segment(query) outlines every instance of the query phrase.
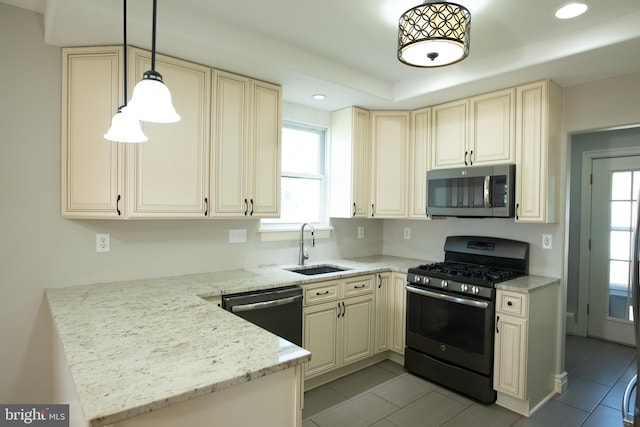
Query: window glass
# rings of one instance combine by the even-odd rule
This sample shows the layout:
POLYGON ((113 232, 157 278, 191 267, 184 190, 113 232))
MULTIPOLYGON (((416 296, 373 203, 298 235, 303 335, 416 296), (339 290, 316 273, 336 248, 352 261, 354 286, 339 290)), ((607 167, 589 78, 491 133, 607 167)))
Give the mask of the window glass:
POLYGON ((282 134, 281 183, 281 216, 277 219, 262 219, 262 225, 288 225, 297 226, 305 222, 322 225, 327 223, 327 217, 325 211, 325 130, 297 124, 283 123, 282 134))

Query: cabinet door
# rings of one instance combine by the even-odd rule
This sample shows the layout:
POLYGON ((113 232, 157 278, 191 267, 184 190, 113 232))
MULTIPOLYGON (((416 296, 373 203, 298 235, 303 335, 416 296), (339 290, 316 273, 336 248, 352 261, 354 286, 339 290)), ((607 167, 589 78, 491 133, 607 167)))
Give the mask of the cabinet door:
POLYGON ((426 176, 429 166, 429 153, 431 126, 431 108, 425 108, 411 113, 411 130, 409 156, 410 169, 409 190, 409 218, 416 219, 427 219, 426 212, 427 199, 426 176))
POLYGON ((116 218, 122 215, 122 208, 124 168, 122 144, 105 140, 103 136, 109 128, 112 116, 116 113, 122 101, 122 47, 93 47, 91 48, 64 48, 62 70, 61 185, 61 215, 67 218, 116 218))
POLYGON ((518 398, 522 400, 526 399, 526 365, 527 343, 527 320, 520 318, 498 314, 496 324, 494 370, 494 389, 496 390, 518 398))
POLYGON ((233 74, 215 70, 213 80, 213 95, 214 105, 213 118, 214 122, 212 156, 212 189, 211 196, 213 203, 212 216, 225 217, 235 217, 244 216, 248 209, 246 162, 248 146, 249 126, 250 80, 233 74))
POLYGON ((373 294, 364 296, 345 299, 343 302, 343 314, 341 318, 341 326, 342 336, 341 345, 342 355, 341 359, 343 365, 374 355, 374 312, 375 306, 373 294))
POLYGON ((332 302, 310 307, 305 307, 303 311, 303 325, 304 329, 303 340, 303 347, 311 352, 313 356, 311 360, 305 364, 305 377, 311 377, 331 370, 339 367, 338 352, 338 326, 340 319, 338 317, 342 311, 340 302, 332 302))
POLYGON ((330 187, 329 195, 330 199, 330 216, 339 218, 366 217, 368 212, 370 180, 369 175, 369 123, 370 115, 368 111, 353 107, 349 107, 331 113, 331 139, 329 183, 330 187))
POLYGON ((546 80, 516 87, 516 221, 521 222, 547 223, 557 221, 558 194, 557 189, 560 178, 560 149, 562 110, 562 89, 550 81, 546 80))
POLYGON ((467 120, 468 108, 468 99, 464 99, 432 107, 432 143, 431 164, 433 169, 440 168, 463 166, 468 162, 467 140, 468 140, 467 120))
POLYGON ((470 148, 469 160, 472 165, 503 163, 513 163, 515 159, 515 89, 512 88, 470 98, 470 148))
POLYGON ((380 218, 407 218, 408 172, 409 112, 371 112, 372 130, 372 178, 371 217, 380 218))
POLYGON ((391 322, 390 326, 391 330, 390 345, 392 350, 401 354, 404 354, 405 341, 406 309, 406 292, 405 287, 407 278, 405 274, 393 273, 392 276, 391 291, 390 304, 392 308, 391 322))
POLYGON ((248 194, 250 199, 248 216, 263 218, 280 216, 281 128, 281 87, 263 82, 252 81, 252 110, 250 124, 251 134, 248 163, 244 171, 250 176, 248 194))
MULTIPOLYGON (((170 89, 174 106, 182 119, 177 123, 165 124, 142 122, 142 128, 150 140, 142 144, 128 145, 128 180, 130 192, 129 203, 129 216, 144 218, 172 218, 204 217, 207 210, 209 190, 210 72, 210 68, 161 55, 156 55, 156 69, 163 77, 165 83, 170 89)), ((131 54, 133 70, 130 76, 131 88, 135 85, 144 71, 151 69, 150 52, 132 48, 131 54)))
POLYGON ((390 328, 389 328, 391 312, 390 299, 391 298, 390 285, 391 273, 379 273, 376 278, 375 313, 376 326, 375 331, 375 351, 380 352, 389 349, 390 328))

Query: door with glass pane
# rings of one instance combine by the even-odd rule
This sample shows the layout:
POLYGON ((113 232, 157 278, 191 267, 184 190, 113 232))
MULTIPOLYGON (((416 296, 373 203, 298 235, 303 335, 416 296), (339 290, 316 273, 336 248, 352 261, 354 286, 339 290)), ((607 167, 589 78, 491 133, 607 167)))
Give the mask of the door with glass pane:
POLYGON ((638 192, 640 188, 640 156, 594 159, 592 165, 591 247, 590 256, 588 330, 589 335, 612 341, 634 345, 634 340, 630 278, 632 234, 635 217, 638 192))

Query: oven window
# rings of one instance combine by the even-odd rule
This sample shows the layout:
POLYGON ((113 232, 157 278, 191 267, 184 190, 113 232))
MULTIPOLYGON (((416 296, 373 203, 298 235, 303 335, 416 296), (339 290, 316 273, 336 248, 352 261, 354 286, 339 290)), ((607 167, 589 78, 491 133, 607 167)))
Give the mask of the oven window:
POLYGON ((408 299, 407 322, 407 327, 410 331, 423 337, 443 344, 481 355, 484 354, 486 322, 486 316, 490 316, 489 310, 423 296, 411 295, 408 299))

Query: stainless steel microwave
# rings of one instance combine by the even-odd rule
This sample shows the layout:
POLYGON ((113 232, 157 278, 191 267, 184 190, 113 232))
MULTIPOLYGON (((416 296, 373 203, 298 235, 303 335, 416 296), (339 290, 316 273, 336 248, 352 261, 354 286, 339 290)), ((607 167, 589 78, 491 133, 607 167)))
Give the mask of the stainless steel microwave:
POLYGON ((515 165, 505 164, 506 165, 479 166, 449 169, 432 170, 427 172, 427 215, 438 216, 469 217, 513 217, 515 213, 514 203, 515 193, 515 165))

